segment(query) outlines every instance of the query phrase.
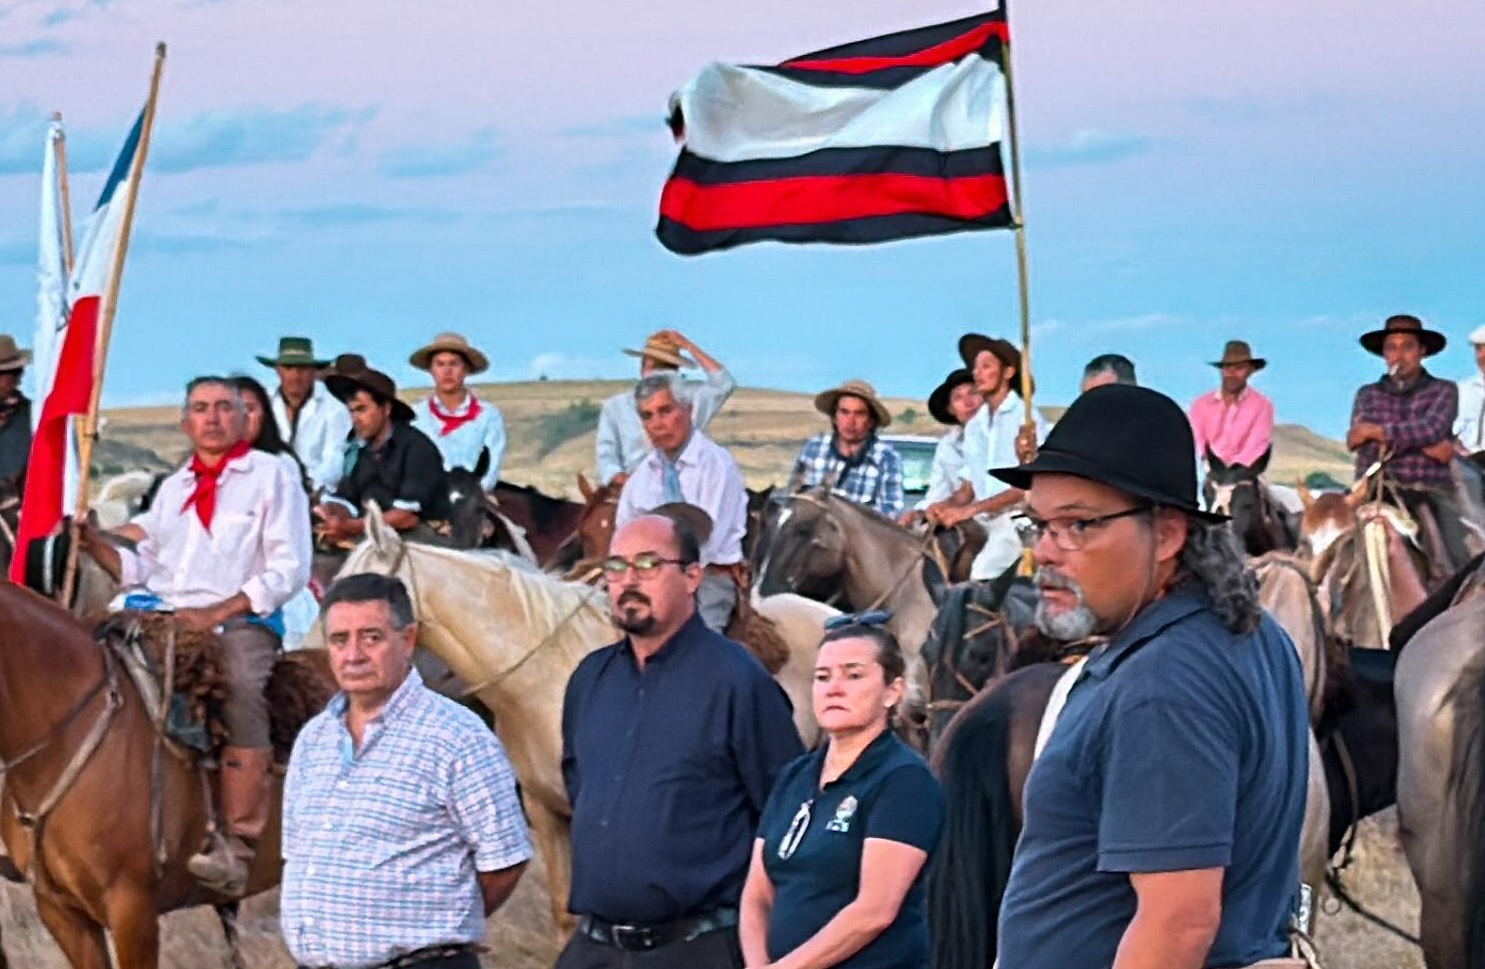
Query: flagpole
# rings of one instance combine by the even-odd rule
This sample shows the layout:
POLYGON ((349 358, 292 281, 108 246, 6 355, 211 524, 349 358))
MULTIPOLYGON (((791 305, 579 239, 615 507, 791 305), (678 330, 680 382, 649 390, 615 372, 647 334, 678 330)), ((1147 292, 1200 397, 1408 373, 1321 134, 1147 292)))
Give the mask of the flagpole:
MULTIPOLYGON (((63 240, 64 268, 69 279, 73 268, 74 256, 72 225, 70 211, 70 193, 66 157, 65 130, 59 128, 54 144, 54 158, 58 176, 60 213, 63 240)), ((59 125, 62 121, 61 111, 53 111, 51 120, 59 125)))
POLYGON ((1028 253, 1026 240, 1019 143, 1011 52, 1009 38, 1009 12, 1007 8, 1007 39, 1002 40, 1002 65, 1006 91, 1006 105, 1011 167, 1012 208, 1017 266, 1021 347, 1021 366, 1018 374, 1024 409, 1024 423, 1027 428, 1034 428, 1033 403, 1033 383, 1031 375, 1031 348, 1028 253))
POLYGON ((75 583, 78 559, 79 528, 90 507, 88 492, 92 454, 98 435, 98 420, 105 369, 120 284, 136 205, 138 189, 147 156, 161 78, 166 55, 166 44, 157 43, 148 99, 145 105, 137 152, 125 188, 126 192, 117 245, 113 250, 107 283, 100 298, 97 336, 94 355, 94 370, 88 411, 79 422, 78 445, 79 452, 77 500, 71 527, 71 534, 62 589, 62 604, 69 605, 75 583))

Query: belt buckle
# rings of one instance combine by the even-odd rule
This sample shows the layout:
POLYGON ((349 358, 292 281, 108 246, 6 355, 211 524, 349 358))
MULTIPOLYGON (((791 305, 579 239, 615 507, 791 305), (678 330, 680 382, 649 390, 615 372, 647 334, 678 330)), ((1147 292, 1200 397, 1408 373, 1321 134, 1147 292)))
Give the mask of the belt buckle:
POLYGON ((650 927, 638 925, 620 924, 612 924, 609 929, 615 947, 622 950, 643 952, 655 948, 654 932, 650 927))

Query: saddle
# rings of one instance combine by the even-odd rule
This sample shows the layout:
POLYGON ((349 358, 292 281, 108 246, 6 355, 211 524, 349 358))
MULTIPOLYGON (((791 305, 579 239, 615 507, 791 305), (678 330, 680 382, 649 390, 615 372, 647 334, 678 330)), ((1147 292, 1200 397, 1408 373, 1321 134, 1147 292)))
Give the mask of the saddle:
MULTIPOLYGON (((110 616, 94 630, 94 639, 114 654, 167 743, 177 755, 190 760, 214 763, 227 738, 222 713, 227 691, 222 642, 215 633, 180 630, 172 614, 152 611, 124 611, 110 616)), ((284 765, 301 728, 327 704, 335 688, 322 652, 304 651, 279 656, 265 689, 275 760, 284 765)))

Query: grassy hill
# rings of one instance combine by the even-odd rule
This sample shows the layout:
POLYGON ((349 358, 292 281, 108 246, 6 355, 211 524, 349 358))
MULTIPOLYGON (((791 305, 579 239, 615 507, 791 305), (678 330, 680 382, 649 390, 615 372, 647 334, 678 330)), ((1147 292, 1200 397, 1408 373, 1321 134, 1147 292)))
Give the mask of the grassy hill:
MULTIPOLYGON (((598 408, 606 397, 633 388, 628 381, 530 381, 476 386, 477 394, 499 406, 507 423, 509 443, 502 476, 511 481, 533 485, 549 493, 577 497, 576 476, 580 471, 592 476, 598 408)), ((739 388, 709 428, 713 438, 733 453, 751 487, 783 482, 803 439, 825 428, 825 419, 814 410, 811 394, 755 388, 739 388)), ((157 469, 176 465, 185 455, 186 443, 177 428, 178 412, 172 407, 107 410, 94 464, 99 474, 107 475, 137 467, 157 469)), ((1311 471, 1324 470, 1343 479, 1349 478, 1350 459, 1340 443, 1326 439, 1299 425, 1281 425, 1276 429, 1271 478, 1288 483, 1311 471)), ((924 401, 888 397, 886 402, 894 415, 891 432, 937 436, 943 429, 928 415, 924 401)), ((1050 420, 1061 415, 1063 407, 1044 407, 1043 412, 1050 420)), ((415 390, 403 394, 409 401, 427 392, 415 390)))

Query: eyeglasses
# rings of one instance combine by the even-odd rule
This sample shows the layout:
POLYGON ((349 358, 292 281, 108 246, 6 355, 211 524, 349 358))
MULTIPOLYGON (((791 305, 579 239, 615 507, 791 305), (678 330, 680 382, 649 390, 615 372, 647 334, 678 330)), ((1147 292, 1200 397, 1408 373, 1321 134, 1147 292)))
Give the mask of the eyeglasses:
POLYGON ((865 626, 879 626, 884 625, 892 620, 893 612, 886 610, 875 610, 859 613, 846 613, 828 618, 823 624, 823 630, 827 632, 846 627, 858 625, 865 626))
POLYGON ((778 857, 782 860, 788 860, 797 849, 805 834, 810 823, 813 798, 802 803, 791 822, 777 850, 778 857))
POLYGON ((620 556, 611 556, 603 560, 601 567, 606 579, 613 581, 621 580, 632 568, 638 578, 645 580, 655 575, 662 566, 670 564, 684 567, 692 563, 680 558, 667 558, 653 552, 643 552, 636 554, 631 560, 620 556))
POLYGON ((1090 530, 1097 529, 1117 520, 1153 511, 1153 505, 1141 505, 1110 514, 1087 518, 1062 517, 1051 519, 1041 519, 1028 513, 1016 517, 1016 526, 1029 545, 1049 535, 1054 545, 1063 551, 1074 552, 1083 550, 1086 546, 1090 530))

